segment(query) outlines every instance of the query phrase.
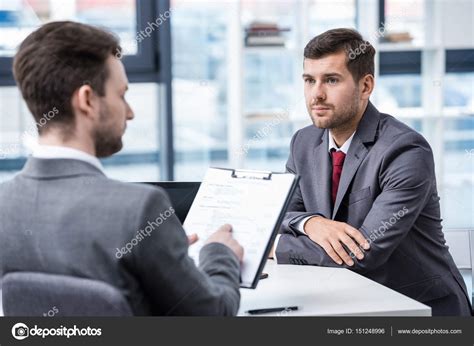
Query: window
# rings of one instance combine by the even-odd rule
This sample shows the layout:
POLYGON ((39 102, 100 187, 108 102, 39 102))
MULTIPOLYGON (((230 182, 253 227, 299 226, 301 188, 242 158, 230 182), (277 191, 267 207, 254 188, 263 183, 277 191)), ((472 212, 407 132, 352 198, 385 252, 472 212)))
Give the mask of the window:
POLYGON ((228 79, 226 75, 228 22, 230 5, 226 2, 188 1, 180 1, 176 0, 172 2, 173 14, 171 21, 173 35, 172 40, 173 96, 175 163, 175 175, 177 180, 200 180, 203 176, 206 169, 209 165, 223 166, 227 164, 228 153, 227 146, 227 87, 228 79))
POLYGON ((296 130, 311 123, 304 104, 302 72, 303 48, 308 39, 331 27, 338 26, 355 27, 355 1, 349 0, 335 2, 327 0, 303 1, 234 1, 230 2, 173 0, 172 4, 173 76, 173 105, 175 142, 176 176, 177 180, 200 180, 208 166, 235 167, 283 171, 288 156, 291 137, 296 130), (322 15, 322 11, 330 11, 330 17, 322 15), (233 108, 235 100, 237 109, 233 108))
POLYGON ((129 123, 124 139, 124 149, 119 153, 103 161, 106 172, 110 177, 130 181, 153 181, 172 178, 172 174, 168 143, 162 134, 171 135, 166 132, 166 125, 171 117, 171 95, 169 47, 169 3, 165 1, 113 0, 0 0, 0 110, 0 182, 10 178, 21 169, 35 142, 37 137, 32 118, 14 84, 11 70, 12 58, 18 46, 27 35, 44 23, 55 20, 72 20, 104 27, 119 36, 124 50, 123 60, 131 85, 127 96, 128 100, 135 112, 135 119, 129 123), (159 30, 149 23, 158 24, 159 30))
POLYGON ((309 17, 310 34, 307 38, 308 40, 317 35, 325 31, 338 27, 343 27, 356 28, 356 0, 340 0, 336 1, 324 0, 310 0, 309 17))
POLYGON ((385 27, 390 28, 387 38, 392 42, 408 42, 414 45, 422 45, 425 41, 425 26, 427 20, 425 10, 425 0, 385 0, 382 7, 384 16, 381 20, 385 27))
POLYGON ((474 224, 473 212, 474 208, 474 72, 448 73, 445 79, 444 97, 443 139, 443 163, 443 176, 440 182, 444 193, 443 214, 445 221, 445 226, 451 228, 472 228, 474 224))
POLYGON ((19 43, 25 39, 29 34, 41 25, 52 20, 67 19, 96 25, 105 26, 119 35, 126 52, 132 55, 137 54, 137 43, 135 39, 135 34, 137 25, 136 16, 136 4, 134 0, 93 1, 87 0, 51 0, 2 0, 0 4, 0 56, 13 56, 19 43))

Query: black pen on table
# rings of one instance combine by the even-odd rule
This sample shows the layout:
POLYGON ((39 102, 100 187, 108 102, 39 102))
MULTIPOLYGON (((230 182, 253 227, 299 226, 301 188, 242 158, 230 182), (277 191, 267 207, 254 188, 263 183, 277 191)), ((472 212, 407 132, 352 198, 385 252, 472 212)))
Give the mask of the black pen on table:
POLYGON ((298 306, 289 306, 287 307, 283 307, 269 308, 259 309, 249 310, 245 312, 252 315, 269 313, 277 312, 290 311, 294 311, 298 310, 298 306))

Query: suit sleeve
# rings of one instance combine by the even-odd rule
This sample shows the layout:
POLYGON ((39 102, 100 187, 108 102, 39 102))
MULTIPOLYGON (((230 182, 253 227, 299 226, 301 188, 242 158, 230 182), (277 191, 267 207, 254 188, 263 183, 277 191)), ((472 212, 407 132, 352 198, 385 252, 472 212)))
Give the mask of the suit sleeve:
MULTIPOLYGON (((302 234, 301 230, 298 226, 303 219, 316 215, 323 215, 316 212, 308 212, 306 209, 299 184, 295 190, 295 191, 288 207, 287 212, 283 220, 281 227, 281 233, 285 233, 290 234, 297 236, 302 234)), ((286 164, 286 171, 298 175, 295 162, 295 157, 294 153, 296 145, 297 137, 300 131, 297 131, 293 137, 291 141, 290 148, 290 154, 286 164)))
POLYGON ((131 265, 136 273, 146 295, 152 306, 152 314, 157 315, 235 315, 238 311, 240 300, 239 284, 240 280, 240 265, 238 259, 230 249, 223 244, 212 243, 203 247, 200 253, 200 268, 196 267, 193 260, 188 256, 188 242, 187 237, 165 194, 158 189, 147 198, 139 223, 142 231, 154 221, 156 225, 149 236, 144 237, 132 251, 131 265))
MULTIPOLYGON (((359 229, 372 246, 366 251, 362 260, 358 260, 355 256, 351 255, 355 263, 353 267, 342 266, 360 273, 373 270, 385 263, 400 243, 408 234, 429 199, 437 197, 434 187, 436 183, 435 178, 433 157, 429 145, 420 135, 411 133, 401 137, 388 149, 381 162, 379 177, 379 181, 382 191, 374 202, 362 225, 359 229)), ((293 263, 340 267, 326 253, 323 248, 304 235, 296 237, 286 234, 281 236, 276 252, 279 263, 293 263)))

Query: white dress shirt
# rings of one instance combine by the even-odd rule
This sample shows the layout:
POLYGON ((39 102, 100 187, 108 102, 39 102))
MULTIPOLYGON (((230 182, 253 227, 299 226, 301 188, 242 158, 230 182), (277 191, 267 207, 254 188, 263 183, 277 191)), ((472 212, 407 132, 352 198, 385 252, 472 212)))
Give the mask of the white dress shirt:
MULTIPOLYGON (((351 145, 352 139, 355 133, 355 132, 352 134, 340 148, 337 146, 331 134, 331 132, 329 132, 329 141, 328 150, 330 154, 332 149, 334 149, 337 151, 342 151, 346 156, 350 146, 351 145)), ((308 216, 297 223, 296 227, 300 232, 305 233, 304 228, 305 223, 311 218, 314 216, 308 216)))
MULTIPOLYGON (((349 150, 352 140, 354 136, 355 132, 349 137, 341 147, 338 147, 333 138, 330 130, 329 129, 328 151, 330 154, 332 149, 334 149, 337 151, 341 151, 346 155, 349 150)), ((304 227, 305 223, 315 215, 311 215, 306 217, 301 220, 296 224, 296 228, 302 233, 305 234, 304 227)), ((274 249, 276 250, 281 235, 277 235, 275 242, 274 249)), ((276 255, 276 251, 274 255, 275 260, 277 260, 276 255)))
POLYGON ((61 146, 43 145, 37 145, 33 150, 32 157, 43 159, 73 159, 83 161, 88 163, 94 166, 103 172, 103 167, 101 163, 98 158, 87 153, 86 152, 68 147, 61 146))

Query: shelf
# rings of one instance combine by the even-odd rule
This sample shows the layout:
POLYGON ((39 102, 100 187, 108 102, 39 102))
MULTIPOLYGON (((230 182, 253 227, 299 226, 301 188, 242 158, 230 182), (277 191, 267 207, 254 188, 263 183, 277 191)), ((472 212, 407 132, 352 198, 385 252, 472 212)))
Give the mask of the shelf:
POLYGON ((440 45, 415 45, 411 43, 404 42, 402 43, 379 43, 376 47, 376 49, 380 52, 384 52, 405 51, 418 51, 435 50, 440 49, 443 47, 440 45))
POLYGON ((247 53, 256 53, 260 54, 261 53, 265 54, 279 52, 289 52, 291 53, 295 51, 295 49, 291 47, 283 46, 244 46, 244 52, 247 53))

